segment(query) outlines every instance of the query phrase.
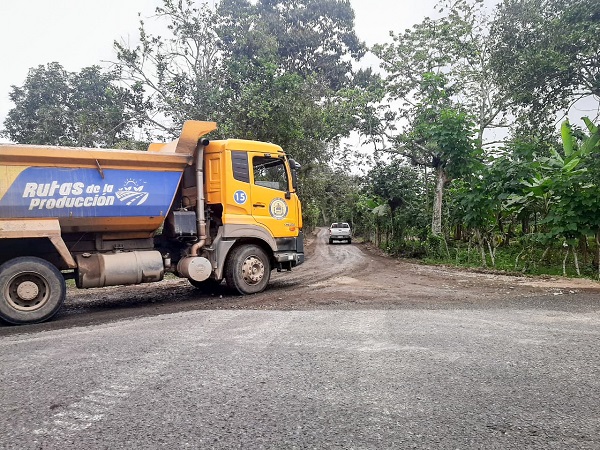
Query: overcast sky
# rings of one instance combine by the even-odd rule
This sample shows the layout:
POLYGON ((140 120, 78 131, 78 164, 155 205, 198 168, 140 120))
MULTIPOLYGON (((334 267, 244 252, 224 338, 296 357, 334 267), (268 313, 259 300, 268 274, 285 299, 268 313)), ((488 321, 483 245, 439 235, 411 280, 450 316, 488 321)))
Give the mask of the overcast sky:
MULTIPOLYGON (((111 43, 122 38, 135 41, 139 22, 138 12, 145 18, 152 16, 156 6, 163 2, 157 0, 0 0, 0 15, 2 22, 0 29, 0 59, 3 63, 0 72, 0 130, 8 111, 14 105, 7 99, 12 85, 23 85, 29 68, 57 61, 68 71, 75 72, 84 67, 116 59, 111 43)), ((356 31, 360 38, 370 45, 388 40, 390 30, 401 31, 420 21, 427 15, 432 15, 436 0, 351 0, 356 16, 356 31)))

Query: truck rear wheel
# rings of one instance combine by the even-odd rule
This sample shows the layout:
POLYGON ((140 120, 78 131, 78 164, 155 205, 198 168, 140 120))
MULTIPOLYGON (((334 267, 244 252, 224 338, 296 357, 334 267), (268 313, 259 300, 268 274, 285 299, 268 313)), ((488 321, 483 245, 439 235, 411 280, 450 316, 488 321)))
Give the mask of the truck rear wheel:
POLYGON ((62 305, 66 296, 66 288, 65 281, 61 273, 55 266, 40 258, 34 257, 20 257, 5 262, 0 268, 0 317, 9 323, 18 324, 35 323, 44 321, 52 317, 62 305))
POLYGON ((251 294, 260 292, 264 290, 269 281, 271 270, 269 260, 264 250, 256 245, 244 245, 234 248, 229 256, 227 264, 225 268, 225 276, 227 284, 230 288, 237 290, 241 294, 251 294))

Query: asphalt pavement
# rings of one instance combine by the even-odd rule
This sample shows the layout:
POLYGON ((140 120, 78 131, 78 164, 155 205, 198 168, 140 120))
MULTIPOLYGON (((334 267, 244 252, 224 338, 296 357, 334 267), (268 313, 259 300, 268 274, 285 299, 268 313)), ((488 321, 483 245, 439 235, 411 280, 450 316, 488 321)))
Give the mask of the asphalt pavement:
POLYGON ((596 449, 600 447, 599 307, 563 310, 548 307, 473 309, 463 306, 457 309, 331 310, 309 311, 192 311, 56 330, 29 332, 27 327, 0 339, 0 448, 5 449, 426 449, 596 449))

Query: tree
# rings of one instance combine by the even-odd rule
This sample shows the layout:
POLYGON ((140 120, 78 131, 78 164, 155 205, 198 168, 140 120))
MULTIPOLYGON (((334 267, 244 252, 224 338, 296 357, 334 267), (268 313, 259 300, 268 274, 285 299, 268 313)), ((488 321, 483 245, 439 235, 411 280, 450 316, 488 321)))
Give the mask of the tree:
POLYGON ((417 230, 417 234, 420 235, 419 230, 423 223, 423 218, 428 216, 422 177, 418 170, 410 166, 401 158, 394 158, 388 163, 382 163, 373 168, 368 175, 370 190, 375 197, 382 200, 381 204, 374 205, 372 209, 376 214, 389 212, 392 236, 397 245, 401 244, 406 234, 411 230, 417 230), (383 209, 382 204, 388 207, 383 209))
MULTIPOLYGON (((571 249, 574 257, 577 274, 580 275, 580 271, 575 246, 576 242, 588 235, 595 236, 597 244, 600 233, 600 188, 599 179, 597 174, 598 164, 597 160, 600 155, 600 130, 587 118, 583 118, 589 132, 589 136, 579 130, 573 130, 567 119, 562 125, 562 137, 564 158, 556 151, 548 161, 555 169, 548 189, 554 194, 556 202, 547 218, 550 228, 550 233, 556 237, 560 236, 571 249)), ((596 255, 600 256, 600 247, 596 255)), ((563 274, 565 270, 563 262, 563 274)))
POLYGON ((388 135, 393 134, 397 128, 395 122, 399 119, 406 119, 408 111, 415 107, 415 96, 420 88, 421 76, 426 73, 445 76, 447 87, 451 89, 454 102, 472 117, 475 123, 476 138, 481 145, 485 145, 484 134, 486 130, 507 126, 505 115, 508 101, 508 96, 499 92, 496 81, 489 69, 489 45, 488 38, 489 20, 483 8, 483 2, 479 0, 440 0, 436 7, 440 17, 436 19, 426 18, 422 22, 399 34, 391 33, 393 42, 375 46, 373 51, 382 61, 381 66, 388 75, 386 79, 390 101, 400 105, 397 114, 386 117, 388 135))
POLYGON ((498 8, 491 28, 491 66, 496 74, 502 89, 521 109, 520 113, 536 124, 549 122, 548 118, 561 109, 567 109, 581 98, 592 95, 598 98, 600 94, 600 65, 598 61, 598 49, 600 45, 600 3, 596 0, 504 0, 498 8))
POLYGON ((215 12, 206 7, 196 8, 192 0, 177 1, 171 0, 164 0, 162 6, 155 9, 158 19, 165 21, 169 32, 166 37, 151 35, 144 21, 140 21, 139 36, 140 43, 134 48, 123 42, 114 42, 117 55, 116 65, 121 71, 123 80, 135 94, 135 118, 149 131, 150 135, 160 139, 177 137, 184 120, 210 120, 220 122, 227 114, 227 92, 221 81, 223 70, 219 54, 220 42, 215 31, 215 12))
POLYGON ((68 80, 68 74, 59 63, 49 63, 47 67, 41 66, 31 69, 22 87, 12 86, 9 98, 16 105, 9 112, 4 123, 6 128, 4 132, 9 138, 18 143, 29 144, 66 144, 71 140, 67 137, 69 125, 68 99, 70 94, 70 88, 68 80))
POLYGON ((599 220, 600 204, 599 178, 597 174, 600 136, 598 129, 589 119, 584 118, 589 135, 578 129, 573 129, 567 120, 563 123, 561 131, 563 144, 561 148, 555 143, 546 147, 527 163, 529 175, 522 178, 520 192, 512 193, 506 197, 507 205, 520 206, 521 211, 530 211, 536 214, 539 226, 534 235, 536 241, 549 247, 558 242, 562 243, 566 249, 562 272, 566 274, 565 263, 570 252, 574 256, 576 271, 580 272, 575 244, 582 242, 587 250, 587 236, 599 236, 600 224, 599 220))
POLYGON ((370 183, 374 194, 383 199, 388 205, 393 214, 400 209, 411 207, 418 203, 419 199, 423 195, 421 182, 418 174, 414 167, 411 167, 397 157, 388 164, 380 165, 372 169, 369 174, 370 183))
POLYGON ((93 146, 106 146, 110 147, 132 142, 131 129, 134 124, 131 120, 130 109, 131 93, 119 85, 119 72, 111 72, 103 73, 98 66, 83 68, 79 73, 73 73, 70 78, 71 88, 69 102, 72 119, 74 123, 72 140, 74 145, 93 146))
POLYGON ((305 205, 313 211, 313 215, 311 225, 315 226, 319 224, 326 225, 334 221, 344 221, 353 223, 355 211, 354 206, 354 199, 359 194, 360 182, 358 176, 349 174, 342 168, 331 169, 328 164, 323 164, 301 169, 305 172, 302 176, 304 180, 300 185, 300 195, 303 200, 303 210, 305 205))
POLYGON ((12 86, 12 92, 8 95, 15 105, 9 112, 4 123, 6 129, 4 133, 13 141, 25 144, 63 145, 72 146, 94 146, 113 147, 124 141, 129 141, 131 125, 127 111, 127 106, 130 96, 129 92, 117 85, 118 73, 112 72, 103 73, 99 67, 95 66, 84 68, 78 73, 67 72, 59 63, 54 62, 30 70, 22 87, 12 86))
POLYGON ((205 6, 196 8, 194 0, 163 0, 163 5, 157 9, 158 17, 166 22, 171 35, 162 37, 149 34, 143 21, 140 27, 140 44, 133 48, 116 42, 118 63, 131 87, 141 93, 139 116, 146 124, 174 136, 184 119, 212 120, 219 123, 218 136, 258 139, 277 142, 293 153, 314 150, 303 163, 314 160, 326 147, 351 131, 333 119, 341 114, 342 103, 330 100, 343 96, 352 79, 351 61, 364 50, 353 31, 353 12, 348 2, 340 0, 299 0, 283 3, 271 0, 252 2, 245 0, 222 0, 214 11, 205 6))
POLYGON ((395 151, 406 157, 415 165, 431 168, 435 171, 436 183, 434 198, 431 230, 433 235, 440 235, 442 231, 442 208, 444 188, 451 179, 461 176, 469 172, 476 161, 476 157, 480 154, 480 150, 473 139, 473 124, 467 114, 454 105, 450 98, 451 94, 446 88, 444 76, 427 73, 423 77, 419 92, 416 96, 418 102, 412 112, 411 122, 406 132, 395 139, 396 147, 395 151))
POLYGON ((336 91, 349 84, 348 76, 352 71, 352 60, 358 60, 365 52, 364 46, 358 39, 354 30, 354 13, 348 0, 260 0, 256 2, 249 2, 245 0, 222 0, 217 9, 220 25, 217 29, 227 60, 250 63, 267 58, 277 63, 283 72, 299 74, 304 79, 314 78, 323 87, 336 91))

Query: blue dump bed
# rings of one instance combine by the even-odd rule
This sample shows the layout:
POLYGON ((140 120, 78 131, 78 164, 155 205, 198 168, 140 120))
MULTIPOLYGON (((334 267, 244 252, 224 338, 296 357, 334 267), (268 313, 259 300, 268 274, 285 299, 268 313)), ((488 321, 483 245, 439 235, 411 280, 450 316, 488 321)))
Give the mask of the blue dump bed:
POLYGON ((160 227, 174 200, 184 168, 190 163, 190 156, 178 154, 164 154, 148 152, 6 145, 0 147, 0 219, 25 219, 58 218, 63 232, 76 231, 153 231, 160 227))

